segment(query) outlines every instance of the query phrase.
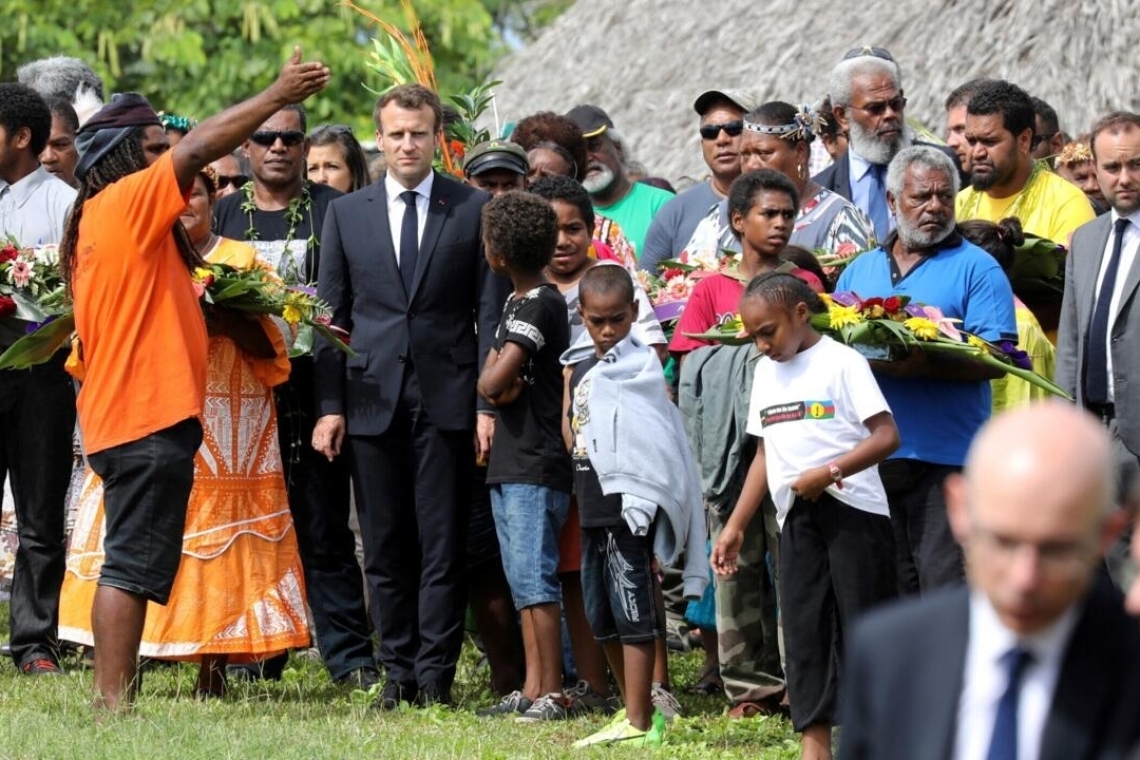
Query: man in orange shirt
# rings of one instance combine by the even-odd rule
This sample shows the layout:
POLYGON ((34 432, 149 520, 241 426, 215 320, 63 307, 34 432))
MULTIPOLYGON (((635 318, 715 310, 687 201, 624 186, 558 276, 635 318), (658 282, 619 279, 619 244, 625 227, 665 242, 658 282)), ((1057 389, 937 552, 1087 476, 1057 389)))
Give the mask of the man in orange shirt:
POLYGON ((131 706, 136 688, 138 649, 148 600, 165 604, 178 566, 187 503, 192 484, 194 455, 200 444, 207 355, 206 331, 190 272, 201 261, 178 220, 185 206, 196 174, 210 162, 232 151, 271 114, 324 88, 331 73, 321 63, 303 63, 297 47, 276 81, 261 93, 200 124, 171 150, 155 113, 144 97, 131 93, 117 96, 86 123, 77 136, 79 193, 61 245, 61 265, 72 291, 86 377, 76 403, 90 467, 103 479, 106 522, 105 558, 92 611, 95 652, 96 709, 111 712, 131 706))

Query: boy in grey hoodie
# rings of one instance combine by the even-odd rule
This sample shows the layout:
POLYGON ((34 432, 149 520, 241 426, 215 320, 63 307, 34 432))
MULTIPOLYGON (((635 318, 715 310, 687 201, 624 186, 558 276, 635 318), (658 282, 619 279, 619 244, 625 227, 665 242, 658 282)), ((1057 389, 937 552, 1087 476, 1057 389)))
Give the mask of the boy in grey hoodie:
POLYGON ((667 398, 659 361, 654 352, 629 335, 636 312, 632 279, 621 267, 594 267, 581 279, 579 309, 594 345, 570 350, 561 359, 572 368, 565 378, 563 433, 571 453, 582 528, 582 583, 587 615, 596 638, 602 643, 627 707, 610 725, 574 746, 608 743, 660 744, 665 719, 650 701, 655 642, 663 633, 663 613, 656 594, 653 564, 655 551, 667 564, 674 564, 682 546, 696 562, 685 570, 685 595, 699 597, 708 579, 699 559, 704 555, 705 534, 699 480, 678 413, 667 398))

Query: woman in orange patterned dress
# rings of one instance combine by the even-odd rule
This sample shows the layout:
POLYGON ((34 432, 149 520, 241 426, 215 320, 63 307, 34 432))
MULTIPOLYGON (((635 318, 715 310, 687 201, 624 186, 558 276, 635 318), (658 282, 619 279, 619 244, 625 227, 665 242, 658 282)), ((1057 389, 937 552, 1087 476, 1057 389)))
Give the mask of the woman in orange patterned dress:
MULTIPOLYGON (((149 604, 140 652, 145 657, 201 663, 195 694, 218 697, 226 692, 225 667, 228 661, 267 656, 308 644, 302 569, 285 489, 272 388, 288 379, 289 364, 283 336, 272 320, 233 315, 216 321, 228 334, 212 334, 209 342, 207 388, 203 418, 204 438, 195 460, 195 474, 184 533, 181 562, 168 605, 149 604)), ((92 644, 90 609, 102 563, 103 517, 101 482, 91 471, 75 496, 80 506, 69 550, 61 604, 60 635, 63 640, 92 644)), ((215 236, 210 228, 216 185, 210 168, 197 177, 182 222, 206 260, 242 268, 257 266, 255 250, 249 245, 215 236)))

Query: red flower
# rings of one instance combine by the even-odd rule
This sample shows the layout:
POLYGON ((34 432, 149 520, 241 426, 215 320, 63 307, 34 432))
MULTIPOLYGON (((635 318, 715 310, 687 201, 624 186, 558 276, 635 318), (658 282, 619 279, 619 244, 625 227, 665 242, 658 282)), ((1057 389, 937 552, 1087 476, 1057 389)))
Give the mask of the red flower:
POLYGON ((893 315, 897 314, 902 310, 903 304, 902 299, 897 296, 890 296, 882 301, 882 305, 885 312, 889 315, 893 315))
POLYGON ((454 158, 461 160, 465 155, 465 146, 463 142, 459 140, 451 140, 449 143, 449 149, 454 158))
POLYGON ((15 260, 18 256, 18 249, 13 245, 9 244, 0 249, 0 263, 6 263, 15 260))
POLYGON ((11 298, 6 296, 0 296, 0 317, 6 317, 14 315, 17 309, 15 301, 11 298))
POLYGON ((871 297, 862 302, 862 309, 866 310, 873 307, 884 307, 884 299, 877 297, 871 297))
POLYGON ((666 281, 678 276, 682 276, 685 274, 684 270, 677 268, 666 268, 662 273, 662 278, 666 281))

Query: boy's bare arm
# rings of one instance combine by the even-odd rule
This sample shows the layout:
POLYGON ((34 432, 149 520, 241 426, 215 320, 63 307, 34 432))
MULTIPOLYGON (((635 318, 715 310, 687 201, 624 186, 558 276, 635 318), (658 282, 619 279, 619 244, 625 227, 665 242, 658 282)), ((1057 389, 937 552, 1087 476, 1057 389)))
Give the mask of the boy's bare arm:
POLYGON ((830 468, 831 464, 838 468, 844 477, 860 472, 881 462, 899 447, 899 435, 891 412, 883 411, 867 419, 864 423, 870 434, 849 452, 839 457, 827 465, 804 471, 792 485, 792 491, 798 495, 810 500, 814 500, 834 481, 830 468))
POLYGON ((726 524, 713 546, 710 561, 711 566, 717 575, 726 576, 736 572, 738 558, 743 541, 744 532, 759 509, 762 501, 768 492, 768 484, 764 443, 762 437, 758 442, 757 451, 750 465, 739 497, 726 524))
POLYGON ((518 397, 522 384, 520 373, 523 366, 530 356, 520 344, 508 341, 500 351, 491 350, 477 384, 478 394, 485 400, 495 406, 501 406, 511 403, 518 397))
POLYGON ((571 401, 570 390, 570 385, 573 367, 565 367, 563 371, 564 387, 562 412, 561 421, 561 428, 564 442, 568 452, 573 450, 573 434, 570 423, 570 418, 569 414, 571 401))

